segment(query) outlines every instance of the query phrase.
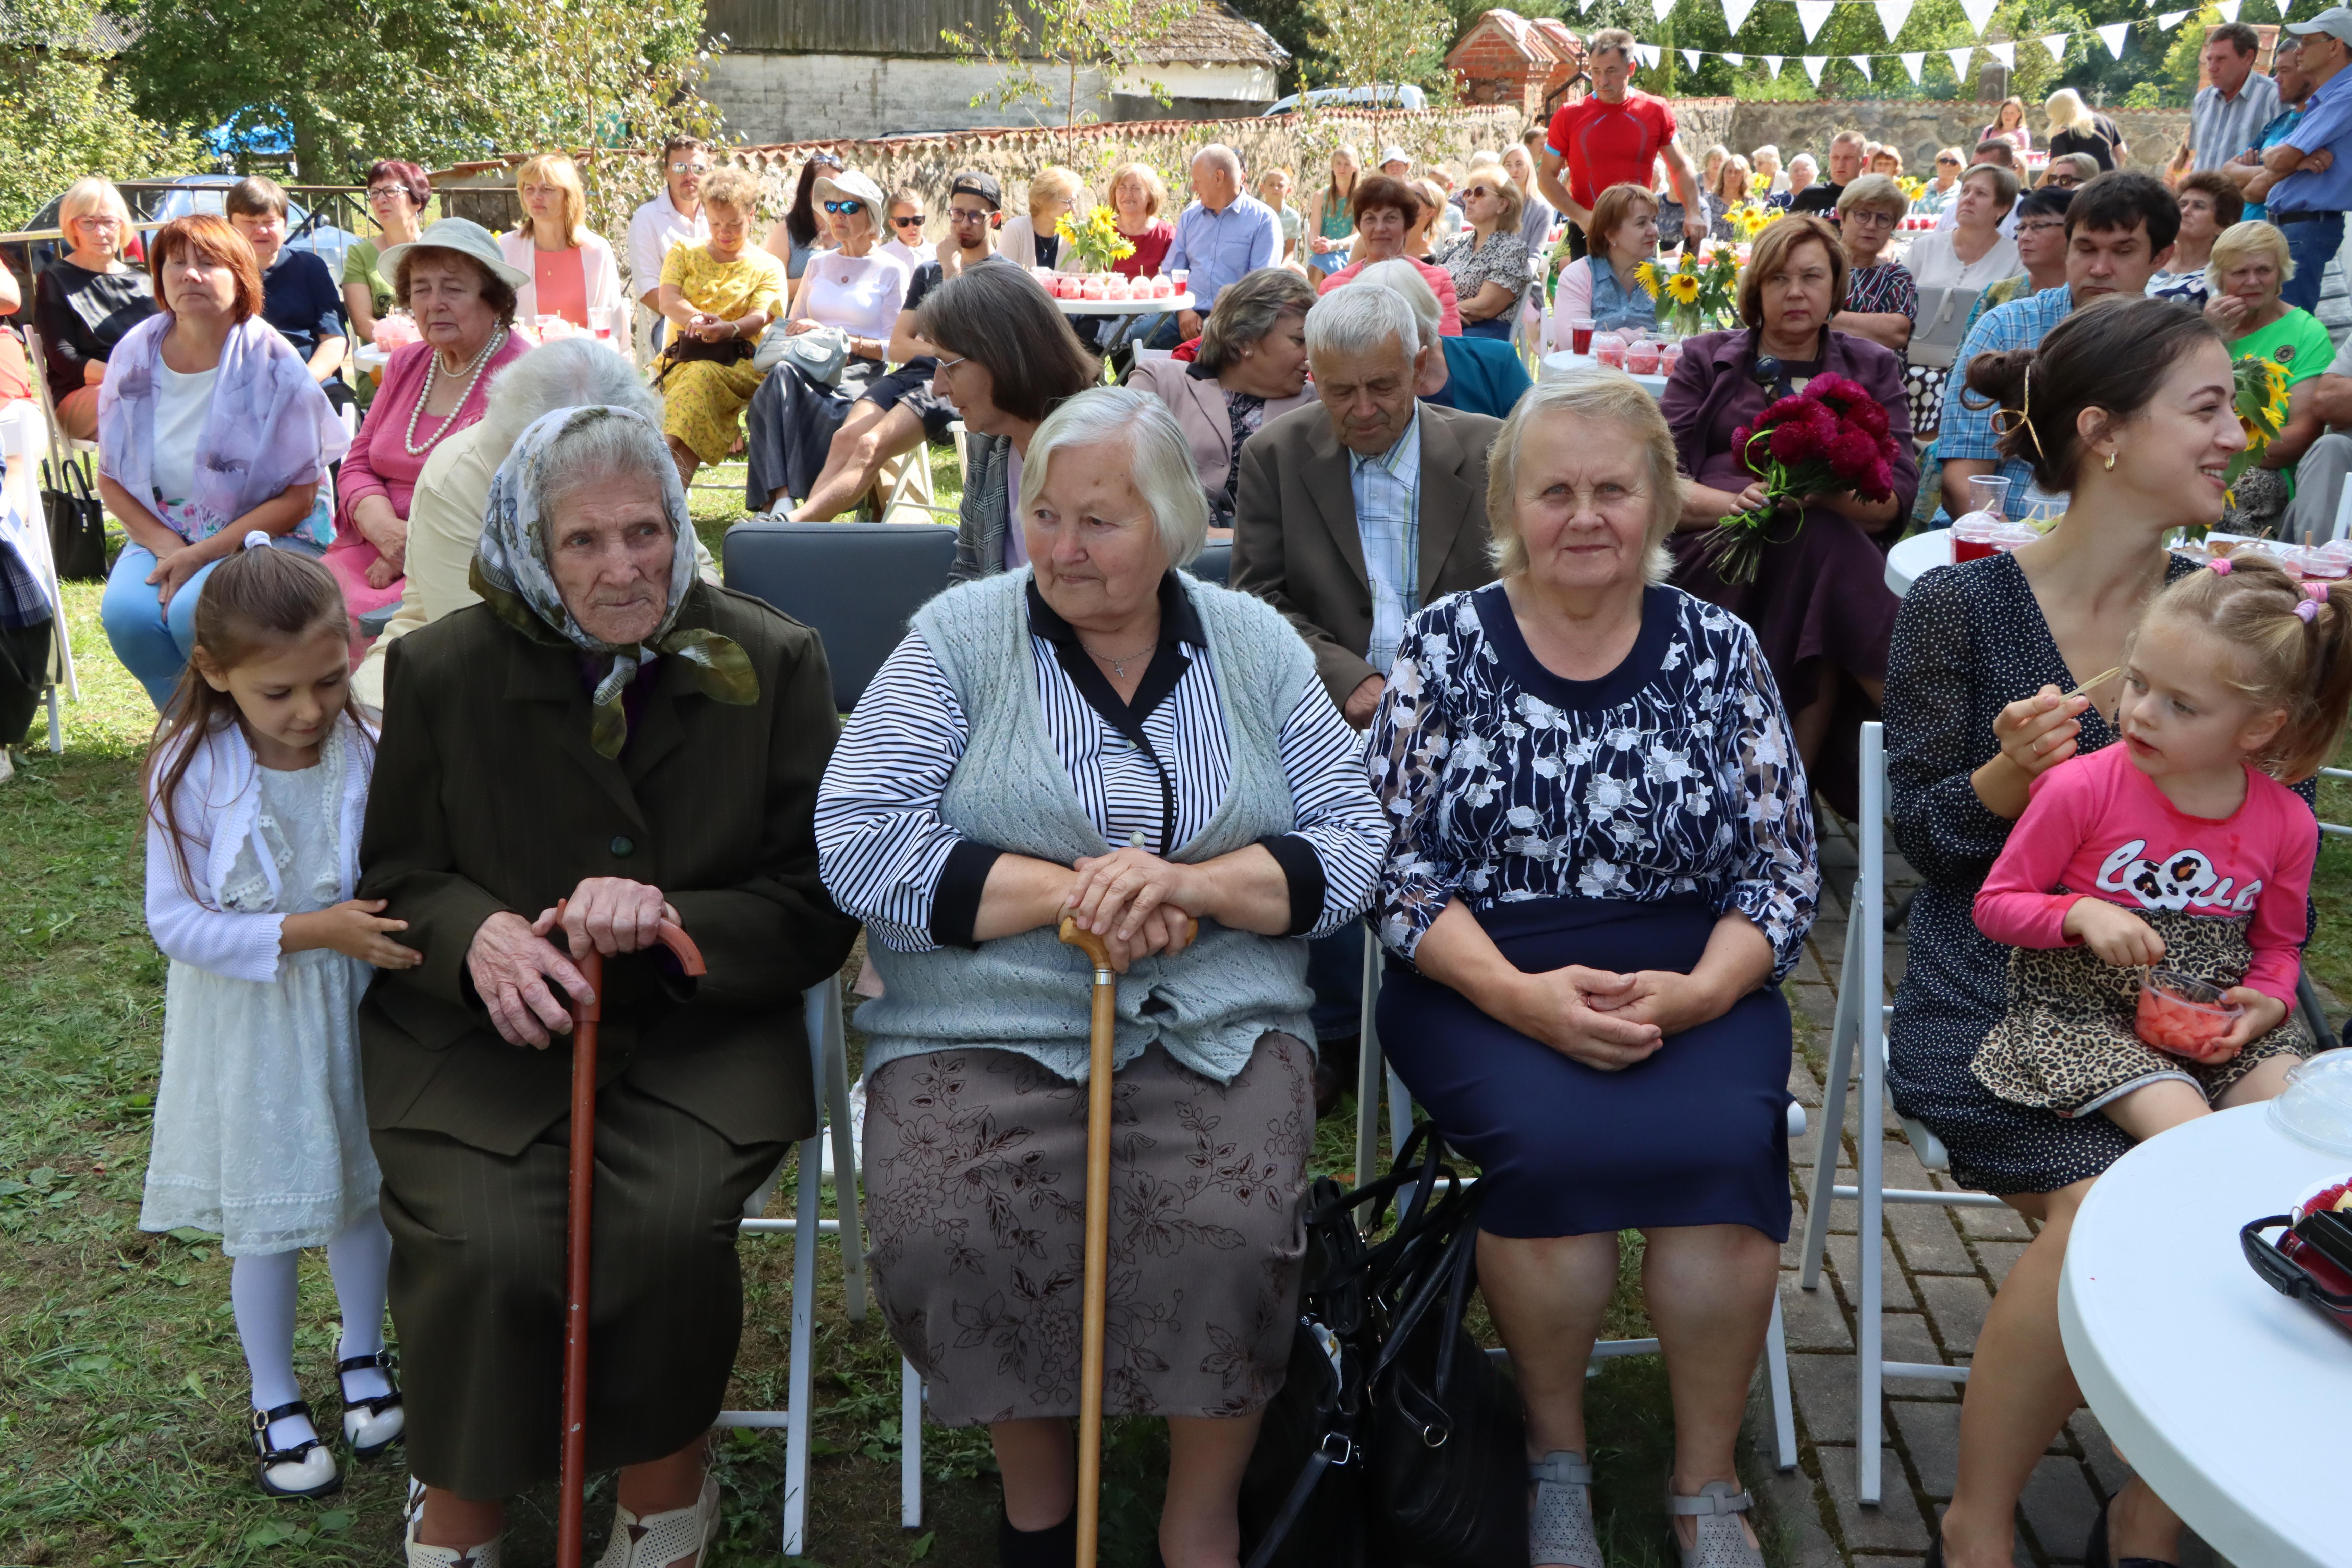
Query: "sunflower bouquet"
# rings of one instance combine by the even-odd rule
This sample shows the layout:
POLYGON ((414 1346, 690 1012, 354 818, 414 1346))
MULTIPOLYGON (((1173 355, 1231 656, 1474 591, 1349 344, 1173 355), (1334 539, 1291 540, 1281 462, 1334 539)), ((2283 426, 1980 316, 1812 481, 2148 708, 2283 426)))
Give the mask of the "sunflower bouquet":
POLYGON ((1107 205, 1096 205, 1078 222, 1074 223, 1075 207, 1062 216, 1055 225, 1055 234, 1068 244, 1069 253, 1082 271, 1108 271, 1114 263, 1134 255, 1135 246, 1118 227, 1114 209, 1107 205))
POLYGON ((1749 202, 1728 211, 1726 217, 1742 243, 1749 243, 1767 227, 1788 216, 1786 209, 1773 206, 1762 202, 1749 202))
POLYGON ((2248 442, 2244 449, 2233 457, 2224 471, 2224 484, 2231 484, 2259 459, 2284 425, 2288 411, 2288 375, 2284 366, 2265 358, 2249 356, 2239 360, 2233 367, 2234 407, 2248 442))
POLYGON ((1636 282, 1653 300, 1668 307, 1668 321, 1673 330, 1685 336, 1700 331, 1734 310, 1739 268, 1734 249, 1719 243, 1703 257, 1686 248, 1671 268, 1654 258, 1641 264, 1635 274, 1636 282))

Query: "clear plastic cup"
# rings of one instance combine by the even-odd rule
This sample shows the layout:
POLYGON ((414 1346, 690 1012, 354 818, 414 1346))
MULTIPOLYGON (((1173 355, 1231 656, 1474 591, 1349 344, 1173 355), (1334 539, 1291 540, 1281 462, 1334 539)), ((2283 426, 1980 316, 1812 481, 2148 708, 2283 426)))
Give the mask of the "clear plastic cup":
POLYGON ((1669 341, 1661 346, 1658 365, 1658 374, 1670 378, 1677 367, 1682 352, 1679 342, 1669 341))
POLYGON ((1580 354, 1590 354, 1592 350, 1592 342, 1596 325, 1595 318, 1588 316, 1570 319, 1571 352, 1580 354))
POLYGON ((1625 339, 1616 331, 1597 333, 1592 342, 1592 354, 1601 364, 1621 369, 1624 367, 1627 353, 1625 339))
POLYGON ((1659 367, 1661 345, 1644 337, 1635 339, 1626 346, 1624 364, 1629 373, 1639 375, 1656 374, 1659 367))
POLYGON ((1971 511, 1954 521, 1951 530, 1953 560, 1957 563, 1985 558, 1995 553, 1993 542, 1995 531, 2004 525, 1997 516, 1984 511, 1971 511))
POLYGON ((1189 268, 1174 268, 1170 270, 1168 275, 1174 293, 1180 295, 1188 292, 1189 268))
POLYGON ((2197 1058, 2228 1034, 2244 1010, 2240 1005, 2226 1000, 2222 990, 2188 975, 2163 969, 2144 969, 2135 1020, 2135 1032, 2144 1042, 2163 1050, 2197 1058))
POLYGON ((1997 521, 2007 518, 2007 500, 2011 482, 2009 479, 1999 476, 1976 476, 1968 480, 1971 513, 1985 513, 1997 521))
POLYGON ((2021 546, 2033 543, 2042 537, 2040 531, 2026 523, 2001 522, 1992 530, 1990 542, 1994 553, 2009 552, 2021 546))

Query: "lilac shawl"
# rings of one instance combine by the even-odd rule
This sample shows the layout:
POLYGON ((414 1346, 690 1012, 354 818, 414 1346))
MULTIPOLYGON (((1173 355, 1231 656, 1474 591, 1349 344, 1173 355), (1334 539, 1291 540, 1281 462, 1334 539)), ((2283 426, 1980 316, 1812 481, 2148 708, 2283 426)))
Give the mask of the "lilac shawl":
MULTIPOLYGON (((191 543, 205 539, 293 485, 326 482, 330 464, 346 452, 351 437, 299 354, 257 314, 232 328, 224 343, 197 460, 194 490, 184 518, 191 543)), ((99 404, 100 470, 139 500, 152 505, 155 409, 161 350, 174 318, 160 312, 127 332, 110 354, 99 404)), ((320 510, 298 531, 317 534, 320 510)), ((331 533, 310 540, 323 548, 331 533)))

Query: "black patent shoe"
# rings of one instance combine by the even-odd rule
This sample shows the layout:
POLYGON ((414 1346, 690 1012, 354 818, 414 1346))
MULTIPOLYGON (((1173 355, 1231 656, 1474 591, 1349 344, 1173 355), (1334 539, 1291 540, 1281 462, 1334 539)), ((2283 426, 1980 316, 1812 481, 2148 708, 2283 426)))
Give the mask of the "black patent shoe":
POLYGON ((392 1377, 389 1352, 380 1352, 373 1355, 349 1358, 337 1362, 335 1369, 343 1406, 341 1421, 344 1439, 358 1459, 373 1459, 404 1434, 403 1395, 392 1377), (388 1394, 369 1397, 352 1397, 342 1381, 346 1373, 368 1370, 380 1371, 390 1386, 388 1394))
POLYGON ((299 1399, 266 1411, 253 1411, 249 1433, 257 1457, 258 1483, 266 1496, 313 1499, 332 1495, 341 1489, 344 1481, 325 1442, 315 1435, 283 1449, 273 1446, 268 1431, 272 1423, 298 1415, 316 1426, 307 1402, 299 1399))

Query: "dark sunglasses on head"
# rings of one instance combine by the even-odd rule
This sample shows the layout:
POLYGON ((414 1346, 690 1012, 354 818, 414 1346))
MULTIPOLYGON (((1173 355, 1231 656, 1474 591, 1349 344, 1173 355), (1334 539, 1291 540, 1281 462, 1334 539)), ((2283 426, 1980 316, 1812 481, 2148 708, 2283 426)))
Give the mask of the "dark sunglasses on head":
POLYGON ((841 215, 854 215, 863 211, 865 204, 856 199, 839 200, 828 199, 823 203, 824 209, 829 214, 841 215))
POLYGON ((904 227, 919 227, 926 220, 921 215, 894 216, 890 221, 894 226, 904 227))

